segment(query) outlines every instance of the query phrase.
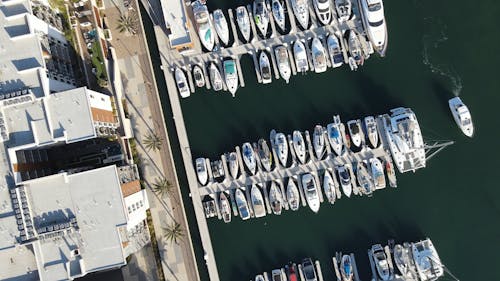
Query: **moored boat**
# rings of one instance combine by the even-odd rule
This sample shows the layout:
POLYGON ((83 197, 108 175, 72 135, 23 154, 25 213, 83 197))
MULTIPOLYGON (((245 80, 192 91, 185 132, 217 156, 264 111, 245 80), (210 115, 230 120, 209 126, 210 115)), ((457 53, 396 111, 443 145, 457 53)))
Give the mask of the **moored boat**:
POLYGON ((408 243, 404 243, 404 246, 397 244, 394 246, 393 253, 394 261, 398 270, 403 277, 409 277, 413 275, 413 273, 411 267, 412 260, 411 255, 410 246, 408 243))
POLYGON ((272 0, 271 7, 272 5, 272 13, 275 21, 280 30, 283 32, 285 31, 285 16, 283 4, 281 0, 272 0))
POLYGON ((331 20, 332 14, 330 6, 330 1, 328 0, 313 0, 313 5, 317 16, 319 20, 323 25, 327 25, 330 24, 331 20))
POLYGON ((255 217, 258 218, 262 217, 266 215, 266 212, 265 205, 262 193, 260 189, 257 185, 252 185, 251 190, 251 200, 255 217))
POLYGON ((223 220, 225 223, 229 223, 231 220, 231 207, 228 199, 225 193, 226 192, 222 192, 221 191, 219 200, 220 210, 223 220))
POLYGON ((253 14, 255 23, 262 37, 265 38, 267 34, 269 23, 269 13, 268 11, 264 0, 255 0, 253 4, 253 14))
POLYGON ((175 79, 179 93, 182 98, 186 98, 190 96, 190 92, 186 77, 184 71, 179 68, 176 68, 174 73, 175 79))
POLYGON ((250 216, 248 204, 245 196, 243 191, 239 188, 236 188, 235 195, 235 199, 239 214, 242 220, 246 220, 250 218, 250 216))
POLYGON ((328 50, 329 54, 333 69, 334 68, 341 66, 344 62, 344 58, 340 42, 338 38, 335 34, 330 34, 332 35, 329 35, 327 40, 328 50))
POLYGON ((236 63, 234 59, 224 60, 224 68, 225 80, 227 87, 229 91, 233 96, 234 98, 237 88, 238 90, 238 76, 237 72, 236 63))
POLYGON ((418 275, 421 281, 433 281, 437 280, 444 275, 444 267, 436 250, 431 240, 428 238, 422 241, 411 244, 411 251, 418 275))
POLYGON ((319 38, 316 37, 312 39, 311 49, 313 64, 315 73, 322 73, 326 71, 327 67, 326 59, 326 54, 325 49, 319 38))
POLYGON ((316 125, 314 129, 313 136, 313 146, 315 154, 317 159, 322 159, 325 151, 325 149, 324 128, 320 125, 316 125))
POLYGON ((297 72, 306 73, 309 69, 309 65, 307 56, 304 44, 299 40, 295 41, 295 42, 293 46, 294 56, 297 72))
POLYGON ((319 212, 320 202, 317 187, 316 182, 314 178, 311 173, 307 173, 302 176, 302 185, 305 194, 306 200, 311 210, 315 213, 319 212))
POLYGON ((238 159, 237 154, 236 152, 231 152, 229 155, 229 160, 228 158, 229 166, 229 170, 230 174, 233 179, 237 179, 239 174, 239 163, 238 159))
POLYGON ((197 28, 199 38, 202 44, 208 51, 212 51, 215 41, 215 35, 212 26, 209 13, 207 7, 200 1, 194 1, 191 5, 193 12, 197 28))
POLYGON ((295 153, 301 164, 305 164, 306 160, 306 145, 303 136, 301 132, 297 130, 296 129, 293 133, 293 144, 295 153))
POLYGON ((341 124, 340 118, 337 114, 335 117, 334 115, 334 122, 327 125, 327 131, 329 143, 332 149, 335 153, 336 155, 340 156, 343 152, 343 142, 342 138, 341 129, 340 130, 341 124))
POLYGON ((274 51, 278 68, 280 75, 285 81, 287 83, 288 83, 291 75, 291 71, 289 58, 288 51, 287 47, 280 45, 280 46, 276 47, 274 51))
POLYGON ((377 245, 373 245, 371 249, 371 253, 378 277, 377 279, 384 281, 386 281, 390 280, 391 274, 389 266, 388 258, 383 248, 380 244, 375 244, 377 245))
POLYGON ((202 185, 206 185, 208 180, 208 172, 206 163, 205 158, 197 158, 195 161, 197 177, 200 184, 202 185))
POLYGON ((272 154, 267 143, 265 139, 259 139, 258 144, 258 154, 262 165, 266 171, 270 172, 272 167, 272 154))
POLYGON ((364 122, 368 139, 372 147, 375 148, 378 146, 379 142, 377 127, 377 124, 373 116, 368 116, 364 118, 364 122))
POLYGON ((357 147, 361 147, 362 143, 361 130, 361 121, 357 119, 358 120, 351 120, 347 122, 347 126, 349 131, 350 138, 352 142, 353 145, 357 147))
POLYGON ((343 255, 341 259, 341 276, 342 274, 343 281, 352 281, 353 279, 353 268, 351 258, 349 255, 343 255))
POLYGON ((339 22, 344 22, 350 19, 352 14, 352 5, 351 0, 334 0, 335 7, 337 14, 339 22))
POLYGON ((329 170, 325 170, 325 172, 323 180, 323 187, 325 195, 328 200, 331 204, 334 204, 336 199, 336 192, 334 182, 331 173, 330 174, 329 170))
POLYGON ((372 178, 368 172, 366 165, 364 162, 358 162, 356 168, 356 176, 359 184, 361 188, 361 192, 366 195, 371 196, 373 192, 374 188, 374 186, 372 178))
POLYGON ((348 169, 345 165, 342 165, 337 167, 337 169, 343 193, 348 197, 350 197, 352 193, 352 185, 350 173, 348 169))
POLYGON ((312 258, 305 258, 302 262, 302 270, 304 275, 305 281, 316 281, 318 280, 317 275, 314 264, 311 259, 312 258))
POLYGON ((296 264, 290 262, 289 264, 285 266, 285 270, 287 275, 288 281, 298 281, 299 279, 299 277, 297 271, 296 264))
POLYGON ((309 26, 309 6, 307 0, 291 0, 293 12, 302 29, 306 30, 309 26))
POLYGON ((468 108, 462 101, 460 97, 456 97, 449 100, 449 106, 452 113, 454 119, 456 123, 464 134, 469 137, 473 137, 474 133, 474 128, 470 112, 468 108))
POLYGON ((271 273, 271 281, 287 281, 285 276, 281 269, 273 269, 271 273))
POLYGON ((261 51, 259 58, 259 65, 262 81, 263 84, 267 84, 272 82, 272 76, 270 62, 268 55, 265 51, 261 51))
POLYGON ((356 70, 358 66, 359 66, 363 65, 364 61, 364 57, 362 47, 358 35, 355 31, 351 29, 351 30, 348 31, 348 43, 350 58, 352 58, 350 65, 354 60, 355 66, 351 65, 351 69, 352 70, 356 70))
POLYGON ((212 63, 211 61, 209 68, 209 72, 210 82, 214 91, 218 91, 222 90, 223 86, 223 83, 221 74, 218 68, 213 61, 212 63))
POLYGON ((288 152, 288 143, 286 138, 284 134, 282 133, 277 133, 275 136, 275 145, 276 153, 278 156, 280 163, 285 167, 287 166, 288 152))
POLYGON ((213 17, 214 21, 215 29, 219 38, 222 42, 224 45, 228 45, 229 41, 229 29, 227 21, 225 16, 222 10, 218 9, 213 12, 213 17))
POLYGON ((249 142, 247 142, 242 145, 242 151, 243 161, 252 175, 256 174, 256 163, 254 150, 249 142))
POLYGON ((199 65, 194 65, 193 68, 192 72, 195 83, 197 87, 201 87, 205 86, 205 79, 203 71, 199 65))
POLYGON ((388 180, 389 178, 389 183, 391 187, 397 187, 397 181, 395 172, 394 168, 390 159, 386 159, 385 161, 384 159, 388 180))
POLYGON ((381 0, 359 0, 361 8, 361 13, 366 32, 371 43, 376 52, 377 52, 383 57, 386 53, 388 42, 388 37, 386 21, 385 19, 383 1, 381 0))
POLYGON ((251 31, 250 20, 248 13, 248 12, 245 6, 238 6, 236 9, 236 16, 238 27, 243 38, 246 42, 249 42, 250 40, 251 31))
POLYGON ((264 277, 262 277, 264 276, 260 274, 255 277, 255 281, 265 281, 264 277))
POLYGON ((300 196, 298 188, 294 180, 290 177, 289 179, 288 177, 288 182, 286 190, 286 198, 291 210, 294 211, 298 210, 298 209, 300 205, 300 196))
POLYGON ((386 187, 386 182, 382 164, 380 160, 375 157, 371 159, 370 160, 371 173, 373 178, 374 184, 376 189, 382 189, 386 187))
POLYGON ((283 197, 280 189, 277 184, 273 181, 272 180, 269 195, 269 201, 271 206, 272 212, 276 215, 280 215, 283 207, 283 197))

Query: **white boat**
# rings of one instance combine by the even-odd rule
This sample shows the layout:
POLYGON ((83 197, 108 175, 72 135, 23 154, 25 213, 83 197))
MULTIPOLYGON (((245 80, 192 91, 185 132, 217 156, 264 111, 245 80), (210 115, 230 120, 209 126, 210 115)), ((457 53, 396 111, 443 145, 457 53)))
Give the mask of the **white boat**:
POLYGON ((263 84, 267 84, 272 82, 272 76, 270 62, 269 58, 266 52, 265 51, 261 51, 259 58, 259 65, 262 81, 263 84))
POLYGON ((196 169, 198 180, 199 181, 201 185, 206 185, 208 180, 208 174, 207 167, 206 163, 205 158, 197 158, 195 161, 196 169))
POLYGON ((197 28, 199 38, 202 44, 208 51, 212 51, 215 41, 215 35, 212 26, 209 13, 207 7, 200 1, 194 1, 191 5, 193 12, 197 28))
POLYGON ((214 91, 218 91, 222 90, 223 86, 223 84, 222 77, 218 68, 213 61, 212 63, 211 61, 209 68, 209 72, 210 82, 212 87, 214 91))
POLYGON ((325 25, 329 25, 331 21, 332 14, 330 6, 330 0, 313 0, 313 4, 317 17, 322 24, 325 25))
POLYGON ((269 25, 269 13, 267 9, 267 7, 264 0, 255 0, 253 4, 253 14, 255 23, 257 27, 263 38, 265 38, 266 37, 269 25))
POLYGON ((356 168, 356 174, 357 180, 361 188, 361 192, 366 195, 371 196, 373 192, 374 188, 374 186, 372 178, 368 172, 368 171, 364 162, 358 162, 356 168))
POLYGON ((271 273, 271 280, 269 281, 287 281, 287 279, 285 275, 284 274, 281 269, 273 269, 271 273))
POLYGON ((230 174, 233 179, 237 179, 239 174, 239 163, 238 159, 237 154, 236 152, 231 152, 229 155, 229 160, 228 158, 229 166, 229 170, 230 174))
POLYGON ((404 246, 397 244, 394 246, 393 253, 394 261, 398 270, 404 278, 405 277, 410 277, 413 275, 412 268, 412 260, 410 246, 408 243, 404 243, 404 246))
POLYGON ((350 138, 353 145, 357 147, 361 147, 362 143, 361 130, 361 122, 358 118, 357 120, 351 120, 347 122, 347 126, 349 131, 350 138))
POLYGON ((335 4, 335 6, 339 22, 344 22, 350 19, 352 14, 352 5, 351 0, 334 0, 335 4))
POLYGON ((254 151, 250 143, 248 142, 247 142, 242 145, 242 151, 243 161, 252 175, 256 174, 256 160, 254 151))
POLYGON ((291 75, 291 70, 289 57, 287 47, 281 45, 277 47, 276 47, 274 51, 278 68, 280 75, 285 81, 287 83, 288 83, 291 75))
POLYGON ((326 53, 325 49, 319 38, 315 37, 312 41, 311 48, 312 57, 314 69, 316 73, 321 73, 325 72, 327 68, 327 64, 326 59, 327 61, 326 53))
POLYGON ((289 179, 288 177, 288 182, 286 192, 286 198, 291 210, 294 211, 298 210, 298 209, 300 205, 300 196, 299 191, 296 184, 294 180, 290 177, 289 179))
POLYGON ((260 274, 255 277, 255 281, 265 281, 264 277, 262 277, 264 276, 260 274))
POLYGON ((309 69, 309 65, 307 56, 304 44, 299 40, 295 41, 295 42, 293 46, 294 56, 297 72, 306 73, 309 69))
POLYGON ((433 244, 431 240, 427 238, 427 239, 416 243, 412 243, 412 253, 418 275, 421 281, 434 281, 438 279, 444 275, 444 267, 433 244))
POLYGON ((378 146, 379 142, 377 127, 377 124, 373 116, 368 116, 364 118, 364 122, 368 139, 372 147, 375 148, 378 146))
POLYGON ((283 197, 280 189, 277 184, 273 181, 272 180, 269 195, 269 202, 271 206, 272 212, 276 215, 280 215, 283 207, 283 197))
POLYGON ((262 217, 266 215, 266 210, 264 201, 262 193, 260 189, 257 185, 252 185, 251 192, 251 200, 255 217, 258 218, 262 217))
POLYGON ((383 1, 381 0, 359 0, 361 8, 360 8, 363 21, 366 32, 371 43, 374 49, 383 57, 386 53, 388 42, 388 36, 387 27, 385 19, 383 1))
POLYGON ((224 45, 228 45, 229 39, 229 29, 227 21, 223 12, 221 9, 218 9, 213 12, 213 16, 215 28, 216 31, 220 40, 221 40, 224 45))
POLYGON ((352 193, 352 185, 350 173, 348 169, 345 165, 342 165, 337 168, 339 178, 343 193, 348 197, 350 197, 352 193))
POLYGON ((329 143, 333 151, 339 156, 343 153, 343 141, 340 127, 341 123, 340 118, 337 114, 335 117, 334 115, 334 122, 327 125, 327 131, 329 143))
POLYGON ((307 173, 302 176, 302 185, 305 194, 306 200, 311 210, 315 213, 319 212, 320 203, 317 186, 314 177, 309 173, 307 173))
POLYGON ((354 30, 349 30, 348 33, 348 44, 350 57, 354 60, 355 64, 355 66, 351 66, 351 71, 352 70, 356 70, 358 66, 359 66, 363 65, 364 61, 364 57, 362 48, 361 43, 357 34, 354 30), (356 69, 352 69, 353 67, 356 69))
POLYGON ((267 143, 264 139, 259 139, 258 144, 258 153, 261 163, 265 170, 269 172, 271 171, 272 163, 272 154, 267 143))
POLYGON ((334 204, 336 199, 336 192, 334 183, 333 178, 331 174, 328 170, 325 170, 325 172, 323 180, 323 187, 325 194, 326 197, 331 204, 334 204))
POLYGON ((463 103, 459 97, 456 97, 449 100, 449 106, 455 121, 464 134, 469 137, 473 137, 474 133, 474 128, 470 112, 467 106, 463 103))
POLYGON ((383 248, 380 244, 375 244, 377 245, 373 245, 371 249, 371 253, 378 277, 377 280, 389 281, 391 274, 390 272, 388 258, 383 248))
POLYGON ((224 222, 228 224, 231 220, 231 207, 228 199, 225 193, 226 192, 221 192, 220 195, 219 203, 220 207, 220 211, 224 222))
POLYGON ((322 126, 318 125, 316 125, 314 129, 313 136, 313 146, 315 154, 317 159, 322 159, 325 151, 325 147, 324 130, 322 126))
POLYGON ((341 276, 342 274, 343 281, 352 281, 353 279, 353 268, 351 258, 349 255, 343 255, 341 259, 341 276))
POLYGON ((287 166, 288 150, 288 144, 287 139, 283 133, 277 133, 275 136, 275 145, 276 153, 278 156, 280 163, 285 167, 287 166))
POLYGON ((395 171, 392 164, 392 160, 389 158, 384 161, 386 171, 390 186, 393 187, 397 187, 397 181, 395 171))
POLYGON ((378 158, 375 157, 369 160, 370 162, 371 172, 374 183, 376 189, 382 189, 386 187, 386 182, 382 163, 381 162, 378 158))
POLYGON ((333 69, 334 68, 341 66, 344 62, 344 58, 340 42, 338 38, 335 34, 330 34, 332 35, 329 35, 327 40, 328 50, 329 54, 333 69))
POLYGON ((308 1, 306 0, 291 0, 292 8, 294 14, 296 18, 303 30, 304 30, 308 29, 309 25, 309 8, 308 1))
POLYGON ((246 220, 250 218, 250 216, 248 204, 244 193, 240 188, 236 188, 235 195, 235 199, 239 214, 242 220, 246 220))
POLYGON ((248 12, 245 6, 238 6, 236 9, 236 18, 239 30, 246 42, 249 42, 250 40, 251 31, 250 20, 248 13, 248 12))
POLYGON ((285 31, 285 16, 283 4, 281 0, 272 0, 272 4, 271 2, 273 16, 276 23, 280 30, 283 32, 285 31))
POLYGON ((226 85, 229 91, 233 96, 234 97, 236 92, 238 88, 238 77, 236 63, 234 59, 224 60, 224 72, 226 85))
POLYGON ((318 281, 318 280, 314 264, 310 258, 307 258, 302 261, 302 270, 304 275, 305 281, 318 281))
POLYGON ((193 68, 193 75, 195 83, 197 87, 201 87, 205 86, 205 79, 203 71, 199 65, 194 65, 193 68))
POLYGON ((175 74, 175 79, 179 93, 182 98, 186 98, 190 96, 190 90, 187 81, 184 71, 179 68, 176 68, 175 71, 174 76, 175 74))
POLYGON ((303 136, 301 132, 297 130, 296 129, 293 133, 293 144, 295 153, 300 163, 305 164, 306 162, 306 145, 303 136))

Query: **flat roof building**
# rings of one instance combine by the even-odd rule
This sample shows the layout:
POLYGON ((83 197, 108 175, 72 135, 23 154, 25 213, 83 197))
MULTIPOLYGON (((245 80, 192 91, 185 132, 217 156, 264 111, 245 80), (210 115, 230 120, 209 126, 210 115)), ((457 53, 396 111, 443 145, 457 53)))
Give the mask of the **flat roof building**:
POLYGON ((189 49, 193 47, 192 38, 190 34, 190 22, 188 18, 185 1, 183 0, 161 0, 162 10, 167 28, 169 32, 168 35, 169 41, 172 48, 181 51, 185 49, 189 49))

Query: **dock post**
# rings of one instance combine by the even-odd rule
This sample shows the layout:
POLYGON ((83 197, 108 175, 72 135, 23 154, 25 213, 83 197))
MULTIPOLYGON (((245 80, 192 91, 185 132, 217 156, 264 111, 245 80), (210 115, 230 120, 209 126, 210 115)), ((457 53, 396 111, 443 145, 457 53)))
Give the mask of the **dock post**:
POLYGON ((319 281, 323 281, 323 277, 320 264, 319 260, 316 260, 315 263, 315 265, 318 276, 319 281))
POLYGON ((234 196, 234 194, 232 190, 228 190, 228 192, 230 196, 231 205, 233 213, 233 214, 235 217, 238 216, 238 212, 236 202, 234 196))
POLYGON ((206 89, 210 90, 211 88, 211 83, 209 74, 207 70, 207 68, 209 65, 209 63, 202 61, 201 67, 202 69, 205 80, 205 85, 206 89))
POLYGON ((261 159, 259 153, 257 153, 258 149, 258 145, 256 143, 252 143, 252 146, 255 152, 256 152, 255 155, 256 167, 257 165, 256 173, 258 173, 258 171, 267 172, 263 167, 261 161, 261 159))
POLYGON ((356 281, 360 281, 359 277, 356 263, 355 259, 354 254, 351 253, 350 255, 353 265, 354 280, 356 281))
POLYGON ((291 166, 297 166, 295 165, 300 164, 298 160, 297 162, 297 158, 294 146, 293 147, 293 142, 292 138, 290 134, 288 134, 287 137, 289 149, 289 153, 291 154, 292 160, 291 166))
POLYGON ((276 180, 280 188, 282 194, 284 209, 286 210, 290 209, 289 208, 286 196, 286 192, 284 187, 283 180, 281 179, 276 180))
POLYGON ((254 215, 253 206, 253 201, 252 203, 250 192, 249 190, 251 187, 246 186, 244 187, 247 200, 249 208, 248 207, 250 215, 253 219, 254 215))
POLYGON ((245 165, 243 160, 242 159, 241 150, 239 146, 236 146, 235 148, 241 172, 242 177, 244 174, 246 178, 247 175, 246 174, 247 172, 245 168, 245 165))
POLYGON ((341 194, 340 185, 337 179, 337 173, 335 165, 333 165, 330 172, 334 182, 335 190, 336 195, 337 199, 340 199, 342 195, 341 194))
POLYGON ((307 130, 303 133, 305 134, 305 139, 307 146, 309 157, 309 161, 305 160, 308 162, 313 160, 314 158, 315 160, 315 155, 312 148, 312 144, 309 132, 307 130))
MULTIPOLYGON (((293 52, 293 44, 291 41, 289 46, 287 43, 284 44, 287 48, 289 56, 289 61, 292 73, 295 76, 297 73, 297 71, 294 57, 293 52)), ((293 15, 292 16, 293 18, 293 15)))
POLYGON ((326 148, 327 154, 326 158, 333 156, 332 154, 331 147, 327 130, 327 128, 323 127, 323 137, 325 141, 326 148))
POLYGON ((193 93, 195 92, 195 86, 193 82, 192 72, 191 69, 191 65, 189 64, 184 67, 183 67, 186 72, 188 80, 189 88, 190 88, 190 92, 193 93))
MULTIPOLYGON (((210 183, 214 182, 214 179, 210 163, 210 160, 207 158, 205 158, 205 164, 207 169, 208 175, 208 183, 210 183)), ((197 183, 199 184, 198 180, 197 183)))
POLYGON ((239 78, 239 81, 240 87, 245 87, 245 83, 243 74, 240 62, 241 56, 242 55, 238 55, 235 60, 236 61, 236 65, 239 78))
POLYGON ((314 66, 314 64, 312 58, 312 54, 309 45, 309 39, 311 38, 305 38, 305 40, 302 40, 304 44, 306 51, 306 55, 307 53, 308 60, 310 67, 309 69, 312 71, 315 71, 314 66))
POLYGON ((222 219, 222 215, 220 211, 220 208, 218 198, 220 198, 216 195, 219 193, 215 193, 213 194, 215 198, 214 197, 214 202, 217 216, 220 221, 222 219))
POLYGON ((289 34, 292 34, 296 32, 297 28, 295 19, 295 15, 294 15, 292 6, 290 2, 290 0, 285 0, 286 8, 288 16, 290 23, 290 30, 289 34))
POLYGON ((224 182, 225 181, 229 181, 230 179, 229 180, 230 175, 227 165, 227 159, 226 154, 222 154, 224 155, 221 155, 221 160, 223 164, 223 168, 225 176, 224 182))
MULTIPOLYGON (((302 204, 303 207, 307 206, 307 203, 305 198, 305 194, 303 188, 301 178, 300 180, 301 175, 297 175, 297 181, 296 179, 297 187, 298 187, 301 200, 302 204)), ((293 178, 295 179, 295 175, 293 178)))
POLYGON ((317 19, 314 7, 313 1, 309 0, 306 0, 310 3, 308 3, 309 13, 310 26, 309 29, 315 29, 315 28, 320 26, 321 24, 317 19))
POLYGON ((272 9, 269 3, 269 0, 266 1, 266 6, 269 12, 269 20, 271 27, 271 34, 270 38, 271 38, 275 37, 276 29, 274 20, 274 16, 272 12, 272 9))
MULTIPOLYGON (((217 32, 213 32, 215 33, 214 36, 215 46, 219 46, 218 47, 222 46, 222 45, 219 39, 219 34, 218 36, 217 32)), ((213 13, 211 13, 209 14, 210 20, 210 24, 212 29, 210 30, 215 31, 215 29, 213 25, 214 21, 215 22, 213 17, 213 13)))
POLYGON ((275 166, 277 170, 281 170, 281 168, 286 168, 281 162, 279 159, 277 154, 276 151, 275 137, 276 133, 271 133, 272 136, 270 138, 271 149, 273 156, 273 157, 275 160, 275 166))
POLYGON ((347 164, 346 166, 349 171, 351 179, 352 187, 354 196, 355 195, 359 195, 361 196, 362 194, 359 189, 357 182, 357 179, 354 173, 352 166, 352 164, 347 164))
POLYGON ((233 10, 232 9, 228 9, 229 19, 229 23, 230 21, 231 28, 233 35, 233 46, 238 46, 240 43, 238 35, 235 24, 235 19, 233 14, 233 10))
POLYGON ((263 272, 263 276, 265 281, 269 281, 269 277, 267 272, 263 272))
POLYGON ((326 34, 323 36, 321 36, 320 40, 327 53, 327 60, 326 58, 327 66, 328 68, 332 68, 332 62, 329 55, 328 48, 327 40, 327 36, 326 34))
POLYGON ((298 264, 298 268, 299 274, 301 281, 305 281, 304 273, 303 272, 302 265, 300 264, 298 264))
MULTIPOLYGON (((334 269, 335 274, 337 278, 337 281, 342 281, 342 279, 338 266, 339 262, 337 261, 336 257, 332 257, 332 261, 334 269)), ((339 256, 341 256, 340 254, 339 256)))
POLYGON ((324 201, 322 189, 322 184, 320 180, 319 181, 319 176, 317 171, 312 172, 311 173, 314 177, 316 182, 316 186, 320 202, 321 203, 325 202, 324 201))
POLYGON ((228 90, 224 77, 224 62, 222 57, 221 57, 218 63, 219 65, 219 70, 222 77, 221 77, 223 88, 224 91, 228 91, 228 90))
POLYGON ((266 207, 267 213, 270 214, 272 213, 270 205, 269 197, 267 189, 267 182, 264 182, 262 186, 262 187, 264 194, 264 199, 266 207))
POLYGON ((385 246, 384 249, 385 252, 387 256, 388 265, 390 270, 390 277, 391 279, 394 278, 394 266, 392 260, 393 260, 392 257, 391 252, 389 248, 389 246, 385 246))
POLYGON ((268 46, 268 50, 270 54, 271 58, 271 63, 272 63, 275 76, 276 79, 278 79, 280 78, 279 71, 277 64, 277 59, 275 57, 275 53, 273 48, 269 48, 268 46))
POLYGON ((260 73, 259 64, 257 58, 257 54, 258 50, 254 50, 256 51, 252 51, 251 55, 253 59, 254 64, 254 68, 256 73, 258 83, 262 83, 262 79, 260 73))
POLYGON ((249 19, 251 27, 252 33, 253 33, 252 38, 250 41, 251 42, 253 42, 257 40, 260 40, 259 37, 258 31, 256 29, 255 22, 253 14, 252 6, 249 3, 246 8, 249 15, 249 19))

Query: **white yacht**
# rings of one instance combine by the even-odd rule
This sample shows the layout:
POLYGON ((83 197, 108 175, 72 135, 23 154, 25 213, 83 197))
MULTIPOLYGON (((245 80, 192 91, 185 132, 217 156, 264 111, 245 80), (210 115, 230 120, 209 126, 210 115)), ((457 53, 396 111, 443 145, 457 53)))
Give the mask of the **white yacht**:
POLYGON ((213 31, 209 13, 207 7, 200 1, 194 1, 191 5, 195 19, 196 24, 198 32, 198 35, 202 44, 208 51, 212 51, 213 47, 214 47, 215 37, 214 31, 213 31))
POLYGON ((298 210, 298 209, 300 205, 300 196, 299 191, 295 182, 291 177, 289 177, 287 186, 286 191, 286 198, 291 210, 294 211, 298 210))
POLYGON ((193 68, 192 75, 193 73, 194 80, 197 87, 201 87, 205 86, 205 79, 203 71, 199 65, 194 65, 193 68))
POLYGON ((272 4, 271 2, 273 16, 276 23, 280 30, 283 32, 285 31, 285 21, 286 21, 283 4, 282 0, 272 0, 272 4))
POLYGON ((253 148, 249 142, 247 142, 242 145, 242 151, 243 161, 252 175, 256 174, 256 161, 255 154, 253 148))
POLYGON ((352 5, 351 0, 334 0, 336 10, 339 22, 344 22, 350 19, 352 14, 352 5))
POLYGON ((332 14, 330 6, 330 0, 313 0, 313 4, 317 17, 322 24, 325 25, 329 25, 331 21, 332 14))
POLYGON ((352 144, 357 147, 361 147, 362 143, 361 130, 361 122, 358 118, 357 120, 351 120, 347 122, 347 124, 351 141, 352 141, 352 144))
POLYGON ((227 21, 223 12, 221 9, 218 9, 213 12, 213 18, 216 32, 217 32, 219 38, 222 42, 223 44, 227 46, 229 41, 229 29, 227 21))
POLYGON ((285 167, 287 166, 288 150, 288 144, 287 139, 283 133, 277 133, 275 136, 275 145, 276 153, 278 156, 280 163, 285 167))
POLYGON ((208 174, 206 162, 205 158, 197 158, 195 161, 197 175, 199 183, 204 186, 205 185, 207 184, 208 178, 208 174))
POLYGON ((334 68, 340 67, 344 62, 344 57, 342 51, 341 44, 338 38, 335 34, 330 34, 332 35, 329 35, 327 40, 328 50, 329 54, 333 69, 334 68))
POLYGON ((368 139, 372 147, 375 148, 378 146, 379 142, 377 127, 377 124, 374 117, 372 116, 368 116, 364 118, 364 122, 368 139))
POLYGON ((358 66, 360 66, 364 64, 364 57, 362 48, 361 43, 357 34, 354 30, 349 30, 348 33, 348 43, 350 58, 350 64, 351 70, 357 70, 358 66), (354 65, 351 63, 355 63, 354 65))
POLYGON ((264 139, 259 139, 258 144, 258 154, 262 165, 266 171, 270 172, 272 167, 272 154, 267 143, 264 139))
POLYGON ((240 188, 236 188, 235 195, 235 199, 239 214, 242 220, 246 220, 250 218, 249 207, 244 193, 240 188))
POLYGON ((310 173, 307 173, 302 176, 302 185, 305 194, 306 200, 311 210, 315 213, 319 212, 320 203, 318 191, 316 182, 314 178, 310 173))
POLYGON ((238 88, 238 77, 236 63, 234 59, 224 60, 224 72, 226 85, 229 91, 232 95, 234 97, 236 92, 238 88))
POLYGON ((222 192, 221 191, 219 200, 220 210, 223 220, 225 223, 229 223, 231 220, 231 207, 228 199, 225 193, 226 192, 222 192))
POLYGON ((321 73, 325 72, 327 68, 327 64, 326 59, 327 61, 326 53, 325 49, 319 38, 315 37, 312 41, 311 48, 312 58, 315 72, 317 73, 321 73))
POLYGON ((303 30, 304 30, 308 29, 309 25, 309 8, 308 1, 306 0, 291 0, 292 8, 294 14, 296 18, 303 30))
POLYGON ((293 46, 294 56, 297 72, 306 73, 309 69, 309 65, 305 47, 303 43, 299 40, 296 40, 293 46))
POLYGON ((262 81, 263 84, 267 84, 272 82, 272 76, 270 62, 268 55, 267 55, 266 51, 261 51, 259 58, 259 64, 262 81))
POLYGON ((343 193, 348 197, 350 197, 352 193, 352 185, 350 173, 348 168, 344 165, 337 167, 338 174, 343 193))
POLYGON ((313 146, 315 154, 317 159, 322 159, 325 152, 325 147, 324 130, 322 126, 318 125, 316 125, 314 129, 313 136, 313 146))
POLYGON ((262 193, 260 189, 257 185, 252 185, 251 190, 251 200, 255 217, 258 218, 262 217, 266 215, 266 210, 264 201, 262 193))
POLYGON ((302 262, 302 269, 305 279, 305 281, 318 281, 314 263, 312 262, 311 258, 305 258, 302 262))
POLYGON ((378 158, 375 157, 369 160, 370 162, 371 172, 374 183, 376 189, 382 189, 386 187, 386 182, 382 163, 381 162, 378 158))
POLYGON ((388 145, 398 170, 402 173, 409 171, 414 171, 417 169, 425 167, 426 163, 426 159, 424 143, 419 124, 415 115, 411 109, 399 107, 391 110, 391 114, 384 123, 384 128, 388 142, 388 145))
POLYGON ((469 137, 473 137, 474 133, 474 128, 472 120, 471 115, 467 106, 463 103, 459 97, 456 97, 449 100, 449 106, 456 123, 465 135, 469 137))
POLYGON ((271 185, 269 193, 269 201, 272 211, 275 215, 280 215, 283 207, 283 197, 281 191, 279 187, 275 182, 276 181, 271 181, 271 185))
POLYGON ((444 267, 433 244, 431 240, 427 238, 427 239, 416 243, 412 243, 412 253, 413 257, 416 267, 418 275, 421 281, 434 281, 444 275, 444 267))
POLYGON ((323 187, 325 194, 326 197, 331 204, 334 204, 336 199, 336 192, 334 183, 333 178, 331 174, 328 170, 325 170, 325 172, 323 180, 323 187))
POLYGON ((352 281, 353 279, 353 268, 351 258, 349 255, 343 255, 341 259, 341 276, 342 274, 343 281, 352 281))
POLYGON ((341 123, 340 118, 337 114, 335 117, 334 115, 334 122, 327 125, 327 129, 328 139, 331 147, 334 152, 339 156, 343 153, 343 142, 342 138, 341 129, 340 128, 342 124, 341 123))
POLYGON ((291 70, 289 56, 287 47, 281 45, 277 47, 276 47, 274 51, 279 72, 280 76, 284 79, 286 83, 288 83, 291 75, 291 70))
POLYGON ((262 277, 264 276, 260 274, 255 277, 255 281, 265 281, 264 277, 262 277))
POLYGON ((361 192, 366 195, 371 196, 372 196, 374 189, 374 187, 373 180, 368 171, 365 163, 363 162, 358 162, 356 168, 356 174, 357 180, 361 188, 361 192))
POLYGON ((383 248, 380 244, 377 244, 372 246, 371 251, 371 256, 375 265, 378 278, 376 279, 379 280, 386 281, 390 280, 391 276, 391 274, 389 266, 388 258, 383 248))
POLYGON ((239 175, 239 163, 238 159, 237 154, 236 152, 231 152, 229 155, 229 160, 228 158, 229 166, 229 170, 230 174, 233 179, 237 179, 239 175))
POLYGON ((249 17, 248 12, 245 6, 238 6, 236 9, 236 18, 239 30, 245 41, 248 42, 250 41, 251 29, 250 21, 249 17))
POLYGON ((287 281, 287 279, 284 273, 281 269, 273 269, 271 273, 271 280, 269 281, 287 281))
POLYGON ((186 98, 190 96, 190 90, 187 81, 184 71, 179 68, 176 68, 175 71, 175 79, 179 93, 182 98, 186 98))
POLYGON ((404 245, 397 244, 394 246, 393 253, 394 261, 397 268, 403 277, 410 277, 413 275, 412 268, 412 260, 410 247, 409 243, 404 243, 404 245))
POLYGON ((269 12, 268 12, 266 4, 264 0, 255 0, 253 4, 253 14, 255 23, 263 38, 265 38, 266 37, 269 25, 269 12))
POLYGON ((221 74, 218 68, 214 62, 211 62, 209 68, 209 72, 210 82, 212 87, 214 91, 218 91, 222 90, 223 86, 223 82, 221 74))
POLYGON ((385 19, 383 1, 381 0, 359 0, 361 8, 360 8, 363 21, 366 32, 371 43, 373 47, 380 55, 380 56, 384 57, 386 52, 388 41, 388 36, 386 23, 385 19))
POLYGON ((305 164, 306 162, 306 145, 303 136, 301 132, 297 130, 296 129, 293 133, 293 142, 294 150, 298 159, 301 164, 305 164))

